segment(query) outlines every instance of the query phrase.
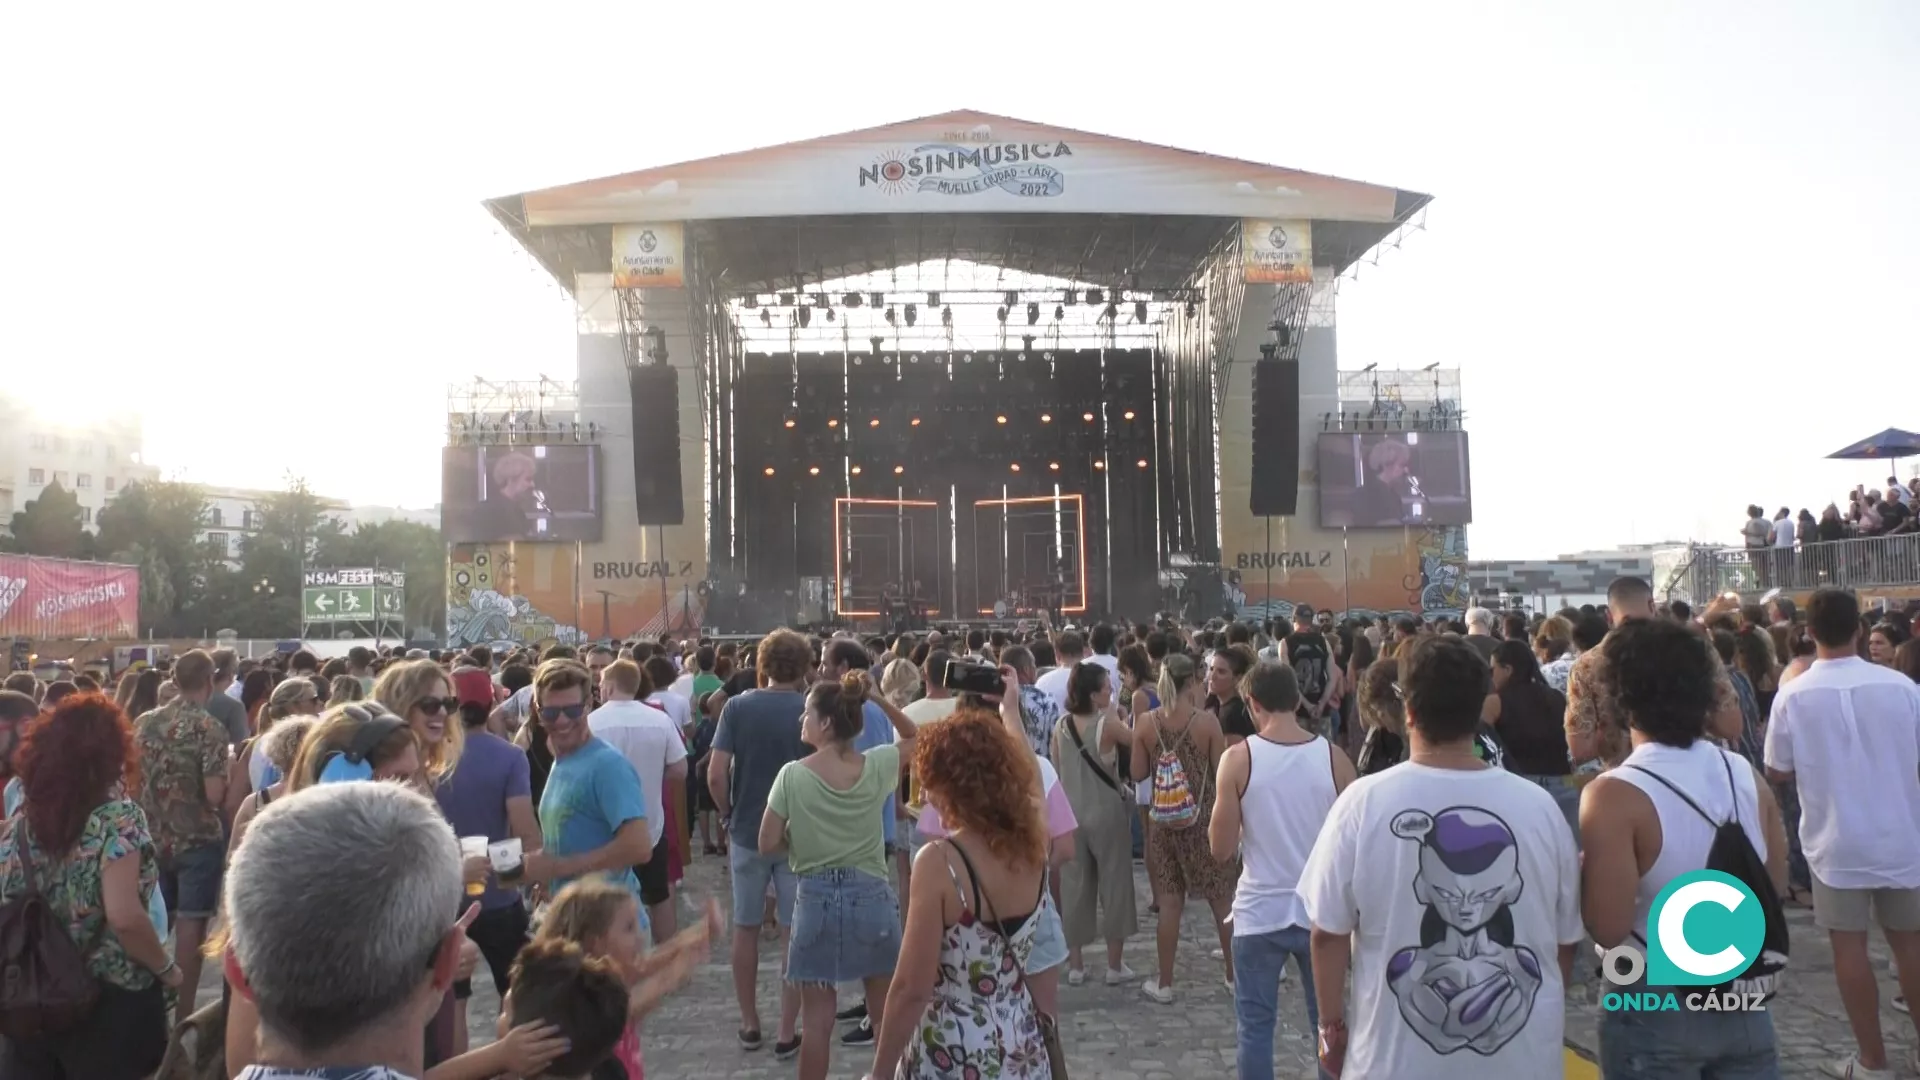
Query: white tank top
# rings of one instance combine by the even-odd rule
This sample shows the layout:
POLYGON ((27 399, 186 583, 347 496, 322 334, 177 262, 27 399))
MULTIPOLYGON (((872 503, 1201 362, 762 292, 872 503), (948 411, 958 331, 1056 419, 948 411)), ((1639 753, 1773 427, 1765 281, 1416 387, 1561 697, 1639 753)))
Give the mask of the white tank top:
POLYGON ((1329 747, 1323 737, 1288 746, 1257 735, 1245 741, 1250 757, 1249 781, 1241 798, 1243 866, 1231 911, 1235 936, 1264 934, 1285 928, 1311 926, 1296 890, 1300 875, 1336 797, 1329 747))
POLYGON ((1762 861, 1768 854, 1761 818, 1753 768, 1745 759, 1701 739, 1684 749, 1649 742, 1636 748, 1621 766, 1605 774, 1636 786, 1649 797, 1658 815, 1662 833, 1660 853, 1638 884, 1634 931, 1644 942, 1649 908, 1662 889, 1677 875, 1704 868, 1717 826, 1732 819, 1736 797, 1739 821, 1762 861), (1630 766, 1638 766, 1657 774, 1684 793, 1714 820, 1710 823, 1658 779, 1630 766), (1733 790, 1729 791, 1728 774, 1732 776, 1733 790))

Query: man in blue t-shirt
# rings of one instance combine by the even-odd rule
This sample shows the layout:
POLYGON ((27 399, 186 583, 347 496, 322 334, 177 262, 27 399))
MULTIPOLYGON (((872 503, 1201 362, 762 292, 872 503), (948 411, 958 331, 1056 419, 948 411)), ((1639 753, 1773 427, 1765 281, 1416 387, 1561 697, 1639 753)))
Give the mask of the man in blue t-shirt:
POLYGON ((569 658, 544 661, 535 675, 533 705, 555 759, 538 807, 544 848, 525 857, 524 879, 548 884, 554 892, 575 878, 596 872, 638 894, 640 888, 631 868, 652 858, 652 847, 640 780, 625 756, 592 734, 587 720, 590 673, 585 666, 569 658))

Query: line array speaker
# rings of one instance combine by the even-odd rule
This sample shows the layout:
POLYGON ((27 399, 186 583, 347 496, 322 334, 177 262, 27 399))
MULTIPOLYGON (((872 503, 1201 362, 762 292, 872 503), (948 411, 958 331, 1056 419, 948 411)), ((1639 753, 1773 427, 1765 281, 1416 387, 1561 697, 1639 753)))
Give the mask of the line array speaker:
POLYGON ((678 525, 684 523, 685 513, 682 490, 678 409, 678 370, 665 364, 650 364, 629 368, 633 438, 635 497, 639 525, 678 525))
POLYGON ((1296 513, 1298 489, 1300 437, 1300 401, 1298 361, 1287 360, 1259 360, 1253 364, 1252 395, 1250 512, 1255 516, 1287 516, 1296 513))

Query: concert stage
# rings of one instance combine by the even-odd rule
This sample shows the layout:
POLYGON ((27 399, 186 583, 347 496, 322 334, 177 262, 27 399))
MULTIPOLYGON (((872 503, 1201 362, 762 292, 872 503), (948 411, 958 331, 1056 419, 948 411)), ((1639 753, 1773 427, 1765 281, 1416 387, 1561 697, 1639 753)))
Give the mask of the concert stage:
MULTIPOLYGON (((706 596, 724 596, 741 632, 798 620, 880 622, 883 606, 906 602, 919 617, 953 622, 1043 606, 1071 617, 1149 616, 1176 566, 1228 566, 1328 542, 1292 504, 1313 439, 1309 418, 1335 406, 1332 292, 1337 276, 1408 223, 1429 199, 1417 193, 972 112, 956 113, 495 199, 487 208, 579 302, 579 421, 601 441, 603 536, 581 544, 456 545, 454 567, 513 567, 516 609, 584 605, 614 637, 704 619, 706 596), (1279 371, 1268 432, 1283 508, 1249 513, 1255 426, 1249 391, 1255 370, 1279 371)), ((1270 592, 1296 586, 1319 607, 1337 584, 1296 575, 1270 592)), ((1398 590, 1405 560, 1376 570, 1398 590)))

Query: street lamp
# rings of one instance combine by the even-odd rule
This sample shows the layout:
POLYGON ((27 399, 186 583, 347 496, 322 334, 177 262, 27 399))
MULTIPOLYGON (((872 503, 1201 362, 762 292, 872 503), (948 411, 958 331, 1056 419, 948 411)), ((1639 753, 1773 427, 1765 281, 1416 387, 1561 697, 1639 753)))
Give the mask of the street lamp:
POLYGON ((276 590, 272 583, 268 579, 263 577, 260 581, 256 582, 252 587, 252 591, 257 595, 271 596, 275 595, 276 590))

